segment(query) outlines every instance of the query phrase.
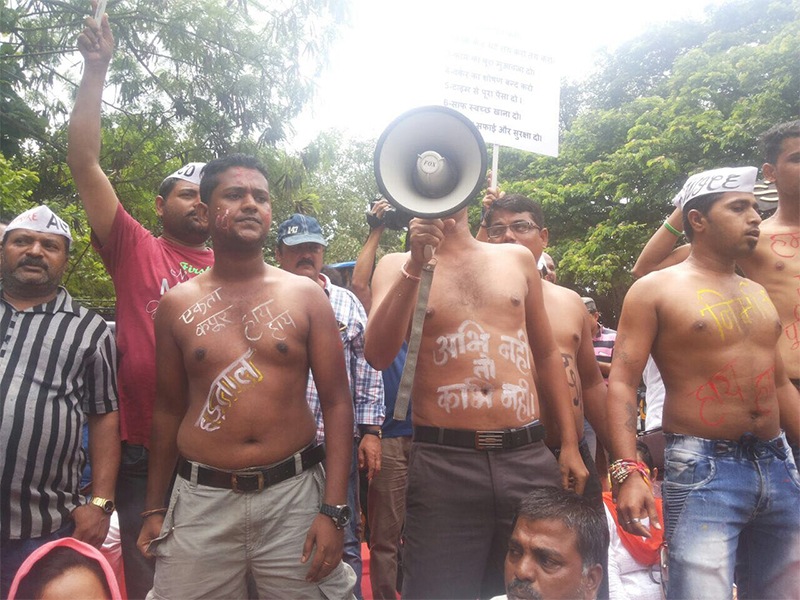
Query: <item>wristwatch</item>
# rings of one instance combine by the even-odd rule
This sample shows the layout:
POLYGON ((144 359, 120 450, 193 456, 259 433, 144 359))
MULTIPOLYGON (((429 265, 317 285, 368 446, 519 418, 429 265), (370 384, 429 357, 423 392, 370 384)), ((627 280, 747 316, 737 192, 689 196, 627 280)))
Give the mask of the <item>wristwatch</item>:
POLYGON ((107 514, 113 513, 115 509, 115 504, 113 500, 108 499, 96 496, 91 498, 90 503, 99 507, 107 514))
POLYGON ((319 511, 322 514, 331 518, 336 528, 340 530, 347 526, 351 522, 352 516, 352 511, 348 505, 336 505, 322 504, 319 511))
POLYGON ((361 430, 362 437, 365 435, 372 435, 376 436, 380 439, 382 439, 382 430, 380 429, 366 429, 366 428, 361 430))

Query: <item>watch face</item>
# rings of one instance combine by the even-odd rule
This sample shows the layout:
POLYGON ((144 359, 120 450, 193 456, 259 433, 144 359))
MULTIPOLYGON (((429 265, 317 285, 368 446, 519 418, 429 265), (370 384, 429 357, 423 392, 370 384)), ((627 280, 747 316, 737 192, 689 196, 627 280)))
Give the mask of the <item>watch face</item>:
POLYGON ((349 505, 344 505, 339 509, 339 513, 337 519, 337 523, 339 527, 343 527, 348 526, 352 519, 352 511, 349 505))
POLYGON ((112 513, 114 509, 114 504, 111 500, 107 500, 103 505, 103 510, 107 513, 112 513))

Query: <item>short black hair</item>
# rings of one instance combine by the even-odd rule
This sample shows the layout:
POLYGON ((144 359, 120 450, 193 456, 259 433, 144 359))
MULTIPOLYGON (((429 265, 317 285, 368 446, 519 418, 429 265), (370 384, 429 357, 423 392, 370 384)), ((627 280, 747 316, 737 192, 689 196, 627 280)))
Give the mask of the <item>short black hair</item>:
POLYGON ((20 581, 16 597, 22 599, 41 599, 44 588, 53 580, 72 569, 79 568, 86 568, 101 580, 107 598, 111 599, 111 592, 106 575, 100 563, 96 560, 83 554, 72 548, 61 546, 54 548, 33 564, 30 570, 20 581))
POLYGON ((219 175, 229 169, 235 167, 241 167, 258 171, 268 180, 268 174, 265 168, 258 159, 252 156, 243 154, 233 154, 228 156, 212 160, 203 167, 200 183, 200 193, 201 201, 207 205, 209 204, 212 194, 218 183, 219 175))
POLYGON ((167 177, 162 183, 159 188, 158 192, 158 196, 162 197, 166 201, 173 190, 179 179, 175 177, 167 177))
POLYGON ((777 125, 771 128, 763 134, 760 138, 761 149, 767 163, 775 165, 781 152, 783 140, 792 137, 800 137, 800 120, 796 120, 777 125))
POLYGON ((329 265, 324 265, 321 270, 321 273, 327 276, 330 280, 333 285, 340 287, 345 287, 344 281, 341 272, 337 269, 329 265))
POLYGON ((521 194, 510 194, 495 200, 485 215, 484 222, 487 226, 491 223, 491 218, 495 210, 504 210, 515 213, 529 212, 532 216, 536 225, 541 228, 545 228, 545 220, 543 211, 539 203, 521 194))
POLYGON ((707 217, 713 205, 723 196, 724 192, 714 192, 716 193, 706 194, 694 198, 685 204, 682 210, 683 216, 683 227, 685 236, 689 242, 693 242, 694 232, 688 219, 688 213, 692 210, 697 210, 702 214, 707 217))
POLYGON ((586 498, 566 489, 555 487, 542 487, 533 490, 521 500, 513 521, 512 529, 516 527, 519 517, 532 522, 543 520, 558 520, 576 534, 578 552, 581 557, 584 572, 597 564, 605 565, 609 542, 609 534, 604 513, 599 512, 586 498))

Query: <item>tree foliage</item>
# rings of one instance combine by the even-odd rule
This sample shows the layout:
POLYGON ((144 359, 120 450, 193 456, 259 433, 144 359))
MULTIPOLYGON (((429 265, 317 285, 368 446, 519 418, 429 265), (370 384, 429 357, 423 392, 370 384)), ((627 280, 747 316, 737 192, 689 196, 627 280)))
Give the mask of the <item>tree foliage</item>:
MULTIPOLYGON (((562 84, 560 157, 550 158, 503 148, 500 157, 500 185, 506 190, 525 194, 543 202, 561 282, 596 298, 608 321, 614 324, 632 277, 629 272, 645 242, 671 209, 669 201, 689 175, 706 168, 763 163, 755 143, 759 134, 777 123, 796 118, 800 109, 800 2, 796 0, 734 0, 709 11, 704 20, 666 22, 602 55, 592 77, 562 84)), ((160 232, 152 201, 161 179, 184 163, 236 151, 257 155, 268 166, 275 224, 297 210, 317 216, 330 242, 326 255, 328 263, 354 259, 369 232, 363 215, 376 190, 372 167, 373 141, 351 140, 336 132, 323 133, 301 153, 286 153, 275 146, 312 93, 312 77, 323 65, 327 48, 345 17, 346 0, 111 0, 107 11, 114 22, 118 48, 111 66, 104 114, 102 164, 127 210, 155 233, 160 232)), ((110 298, 114 291, 95 253, 87 250, 89 232, 65 163, 65 126, 82 63, 73 45, 89 7, 85 0, 13 0, 0 14, 0 161, 1 218, 8 218, 31 204, 47 201, 72 223, 77 237, 67 286, 77 297, 110 298)), ((382 239, 381 252, 400 250, 403 237, 389 231, 382 239)), ((272 260, 277 227, 273 227, 266 259, 272 260)), ((476 228, 481 209, 470 209, 470 221, 476 228)))
POLYGON ((507 190, 523 193, 542 202, 550 229, 552 252, 559 261, 559 278, 582 294, 595 296, 602 311, 614 323, 632 278, 630 271, 643 245, 672 209, 670 201, 690 174, 718 166, 761 165, 764 161, 757 147, 757 137, 772 125, 797 118, 800 108, 800 71, 800 4, 737 0, 713 10, 704 22, 673 22, 656 27, 602 58, 599 69, 586 83, 566 83, 568 107, 562 106, 562 137, 559 158, 540 157, 503 148, 500 163, 501 184, 507 190))
MULTIPOLYGON (((117 44, 104 95, 102 166, 127 210, 154 233, 160 233, 153 201, 162 179, 188 161, 202 161, 233 152, 257 154, 275 175, 274 195, 278 209, 292 205, 298 187, 290 175, 298 160, 275 148, 291 129, 291 122, 313 95, 314 78, 325 64, 328 47, 346 19, 347 0, 111 0, 107 7, 117 44)), ((74 226, 76 237, 67 285, 77 298, 113 298, 113 288, 95 252, 87 251, 89 230, 66 165, 66 125, 83 66, 75 41, 91 8, 90 0, 13 0, 0 13, 0 150, 9 162, 0 163, 0 218, 8 219, 29 206, 47 201, 74 226), (27 181, 26 193, 7 187, 16 180, 7 173, 17 169, 17 187, 27 181)))

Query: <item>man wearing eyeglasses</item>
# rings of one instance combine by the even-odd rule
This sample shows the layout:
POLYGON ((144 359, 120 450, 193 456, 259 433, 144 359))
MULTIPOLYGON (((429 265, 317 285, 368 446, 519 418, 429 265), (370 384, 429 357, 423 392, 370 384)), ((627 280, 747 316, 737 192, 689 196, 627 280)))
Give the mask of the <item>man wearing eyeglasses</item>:
MULTIPOLYGON (((542 291, 545 307, 562 360, 570 390, 573 420, 579 443, 579 451, 590 476, 582 493, 599 511, 603 510, 602 487, 594 461, 594 445, 585 434, 585 430, 596 433, 604 445, 609 443, 605 436, 606 418, 606 386, 596 360, 592 343, 591 320, 578 294, 566 288, 555 285, 554 280, 542 273, 542 291), (591 426, 585 428, 585 418, 591 426)), ((494 189, 489 189, 483 202, 485 214, 477 239, 495 244, 505 243, 522 245, 530 250, 537 262, 541 263, 549 236, 541 206, 523 195, 499 193, 494 189)), ((546 415, 544 421, 547 432, 546 443, 558 457, 561 445, 561 435, 555 422, 546 415)), ((607 582, 603 581, 600 590, 600 598, 607 598, 607 582)), ((554 264, 552 269, 546 272, 555 274, 554 264)))
MULTIPOLYGON (((543 280, 542 287, 545 308, 563 361, 571 394, 573 415, 581 455, 590 475, 583 493, 602 511, 602 489, 589 445, 584 435, 584 414, 605 443, 605 408, 606 388, 595 357, 592 342, 590 318, 580 298, 575 292, 543 280)), ((484 201, 485 216, 477 239, 495 244, 507 243, 521 245, 530 250, 536 260, 540 261, 549 236, 541 206, 523 195, 498 193, 490 188, 484 201)), ((556 425, 545 417, 547 433, 546 444, 557 451, 560 446, 560 433, 556 425)))

